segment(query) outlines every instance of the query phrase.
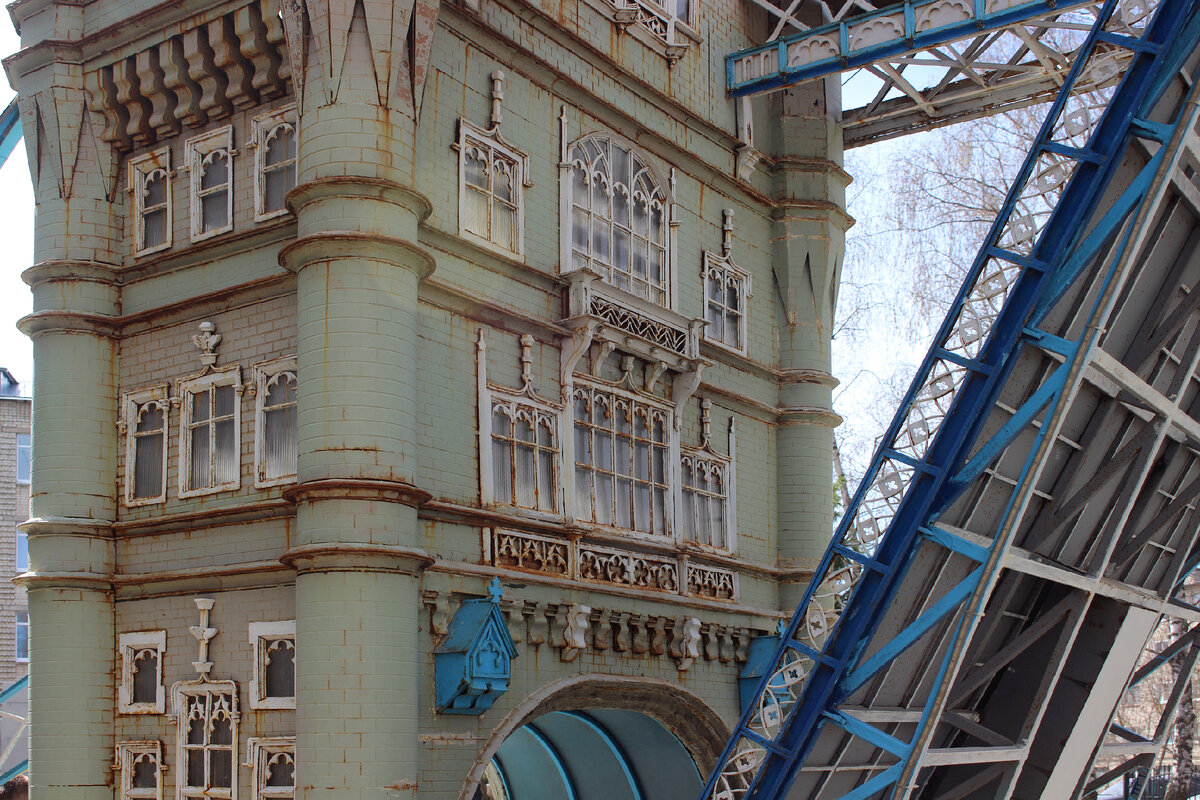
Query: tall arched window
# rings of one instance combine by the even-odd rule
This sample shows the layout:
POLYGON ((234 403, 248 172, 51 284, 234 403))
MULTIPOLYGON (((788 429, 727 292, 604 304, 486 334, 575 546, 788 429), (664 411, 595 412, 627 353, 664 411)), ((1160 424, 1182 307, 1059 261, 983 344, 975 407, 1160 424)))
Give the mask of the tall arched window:
POLYGON ((602 275, 604 280, 616 287, 663 306, 670 306, 669 200, 650 166, 636 153, 605 136, 588 136, 571 145, 568 152, 569 173, 564 188, 570 215, 570 229, 568 270, 589 268, 602 275))

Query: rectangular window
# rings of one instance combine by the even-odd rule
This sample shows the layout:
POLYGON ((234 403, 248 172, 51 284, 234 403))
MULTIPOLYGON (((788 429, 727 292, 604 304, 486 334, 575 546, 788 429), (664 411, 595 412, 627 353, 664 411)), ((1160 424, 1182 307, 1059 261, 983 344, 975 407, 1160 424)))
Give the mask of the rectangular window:
POLYGON ((254 649, 253 678, 250 694, 250 707, 257 709, 295 709, 295 620, 255 622, 249 624, 249 640, 254 649))
POLYGON ((237 367, 183 382, 180 386, 183 408, 180 467, 181 497, 239 488, 240 480, 240 399, 237 367))
POLYGON ((671 413, 663 408, 597 387, 577 387, 573 393, 576 514, 581 518, 605 525, 652 534, 669 534, 667 520, 670 514, 668 471, 671 413))
POLYGON ((285 203, 286 194, 295 186, 296 177, 297 132, 295 105, 293 104, 255 118, 252 123, 255 146, 255 217, 259 222, 289 213, 285 203))
POLYGON ((16 533, 16 571, 22 573, 28 571, 29 567, 28 539, 26 534, 18 530, 16 533))
POLYGON ((29 662, 29 648, 30 626, 29 616, 27 611, 17 611, 15 621, 15 657, 18 662, 29 662))
POLYGON ((728 462, 702 452, 686 450, 681 457, 682 508, 680 521, 684 539, 702 544, 724 549, 729 548, 727 494, 728 462))
POLYGON ((255 486, 262 488, 295 481, 296 473, 297 445, 297 380, 295 358, 286 358, 275 361, 256 365, 255 486))
POLYGON ((29 484, 31 481, 31 438, 30 434, 17 434, 16 438, 17 446, 17 475, 16 479, 18 484, 29 484))
POLYGON ((165 714, 165 694, 163 682, 163 658, 166 646, 166 632, 162 630, 120 634, 119 642, 121 669, 118 687, 119 713, 128 714, 165 714))
POLYGON ((191 240, 198 241, 232 230, 232 158, 234 154, 232 147, 232 127, 226 127, 188 140, 186 146, 190 183, 190 202, 191 240))
POLYGON ((558 412, 513 399, 495 396, 492 402, 491 441, 493 486, 492 500, 501 504, 550 512, 558 512, 558 412))
POLYGON ((459 220, 460 234, 492 245, 511 254, 520 255, 523 251, 523 190, 528 160, 528 155, 502 143, 497 130, 485 131, 464 120, 460 120, 458 144, 460 175, 460 197, 459 220))
POLYGON ((144 255, 169 248, 172 242, 171 183, 170 155, 169 149, 164 147, 129 161, 129 189, 133 196, 136 248, 137 255, 144 255))
POLYGON ((168 390, 166 384, 126 394, 124 398, 124 417, 122 421, 126 438, 125 493, 126 505, 133 506, 165 501, 169 411, 168 390))
POLYGON ((120 800, 162 800, 161 783, 161 743, 156 740, 151 741, 126 741, 118 742, 116 748, 116 765, 120 772, 120 800))
POLYGON ((252 768, 252 784, 255 793, 254 800, 295 800, 295 737, 251 737, 248 742, 250 752, 249 763, 252 768))
POLYGON ((740 352, 746 352, 746 302, 749 295, 749 275, 726 260, 706 252, 704 275, 705 305, 705 339, 740 352))
POLYGON ((176 689, 175 709, 178 721, 177 736, 177 797, 194 798, 229 800, 233 797, 237 748, 237 719, 236 686, 230 680, 212 683, 185 685, 176 689))

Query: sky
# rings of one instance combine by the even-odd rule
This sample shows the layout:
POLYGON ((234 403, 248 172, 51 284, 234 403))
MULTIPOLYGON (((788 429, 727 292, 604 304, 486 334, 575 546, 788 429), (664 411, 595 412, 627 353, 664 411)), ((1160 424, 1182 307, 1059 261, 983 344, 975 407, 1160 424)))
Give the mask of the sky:
MULTIPOLYGON (((29 288, 21 279, 21 273, 33 263, 33 230, 34 204, 32 187, 23 140, 0 170, 0 240, 7 255, 0 270, 0 366, 7 367, 21 384, 25 395, 31 392, 33 374, 31 341, 16 329, 16 321, 31 311, 32 300, 29 288)), ((19 39, 5 13, 0 21, 0 53, 6 56, 19 50, 19 39)), ((5 78, 0 84, 0 109, 6 106, 15 94, 5 78)))

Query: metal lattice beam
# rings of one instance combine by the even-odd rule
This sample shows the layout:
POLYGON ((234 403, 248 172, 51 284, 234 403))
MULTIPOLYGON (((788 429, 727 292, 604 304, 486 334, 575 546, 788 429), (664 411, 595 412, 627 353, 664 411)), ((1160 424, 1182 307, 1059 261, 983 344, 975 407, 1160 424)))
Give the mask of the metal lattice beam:
MULTIPOLYGON (((1200 214, 1183 198, 1192 182, 1200 88, 1191 54, 1200 41, 1200 0, 1109 0, 1098 11, 983 247, 796 613, 781 637, 774 663, 705 788, 705 796, 727 800, 779 798, 1061 798, 1078 794, 1148 637, 1164 613, 1194 620, 1197 610, 1172 599, 1183 577, 1200 559, 1200 332, 1200 214), (1121 81, 1098 84, 1088 78, 1119 49, 1126 69, 1121 81)), ((1159 739, 1144 736, 1119 744, 1139 764, 1159 739)))

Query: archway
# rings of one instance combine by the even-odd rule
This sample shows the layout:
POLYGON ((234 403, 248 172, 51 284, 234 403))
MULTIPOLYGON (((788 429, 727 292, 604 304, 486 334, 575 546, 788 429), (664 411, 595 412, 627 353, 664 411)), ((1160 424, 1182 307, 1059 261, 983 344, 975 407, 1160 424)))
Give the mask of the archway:
POLYGON ((468 775, 458 800, 690 800, 700 794, 702 775, 712 768, 729 733, 719 715, 703 700, 677 684, 654 678, 592 675, 560 679, 539 688, 512 710, 495 728, 468 775))
POLYGON ((491 760, 479 790, 485 800, 667 800, 697 797, 703 784, 698 767, 681 741, 658 721, 640 712, 618 709, 595 708, 586 710, 552 711, 524 724, 504 741, 491 760))

